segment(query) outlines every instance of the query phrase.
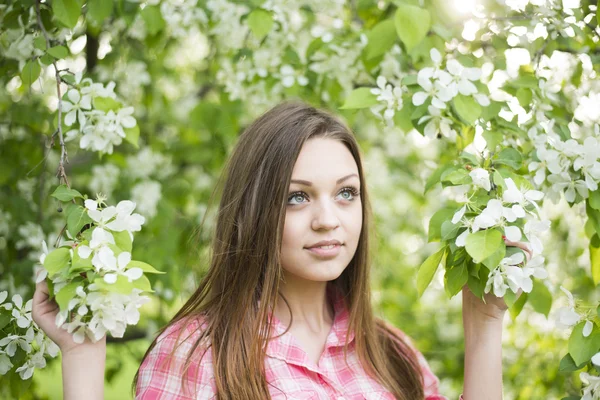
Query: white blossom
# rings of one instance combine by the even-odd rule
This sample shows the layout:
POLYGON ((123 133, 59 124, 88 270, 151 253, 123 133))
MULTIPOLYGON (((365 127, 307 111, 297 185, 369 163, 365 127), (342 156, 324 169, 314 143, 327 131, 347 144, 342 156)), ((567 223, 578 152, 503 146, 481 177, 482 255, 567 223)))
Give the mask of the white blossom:
POLYGON ((491 186, 489 172, 482 168, 475 168, 469 172, 469 176, 472 178, 473 184, 486 190, 487 191, 491 191, 491 186))

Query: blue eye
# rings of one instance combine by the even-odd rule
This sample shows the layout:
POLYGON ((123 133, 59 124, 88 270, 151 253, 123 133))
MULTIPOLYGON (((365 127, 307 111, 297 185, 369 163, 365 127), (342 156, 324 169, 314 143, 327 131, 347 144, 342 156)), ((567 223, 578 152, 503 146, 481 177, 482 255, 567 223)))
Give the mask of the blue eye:
POLYGON ((304 192, 298 191, 300 192, 295 192, 291 194, 288 198, 288 202, 289 204, 291 200, 295 198, 301 197, 302 198, 306 198, 306 196, 304 192))
MULTIPOLYGON (((350 186, 341 189, 339 193, 342 195, 342 199, 348 201, 354 201, 356 197, 360 193, 357 188, 350 186)), ((293 205, 297 205, 302 204, 302 202, 290 203, 295 199, 302 198, 308 200, 308 197, 305 192, 301 191, 296 191, 298 192, 291 193, 288 198, 288 204, 293 205)))
POLYGON ((359 195, 359 191, 355 188, 350 186, 348 187, 346 187, 341 190, 340 193, 349 193, 351 197, 344 197, 345 200, 352 201, 356 198, 355 197, 359 195))

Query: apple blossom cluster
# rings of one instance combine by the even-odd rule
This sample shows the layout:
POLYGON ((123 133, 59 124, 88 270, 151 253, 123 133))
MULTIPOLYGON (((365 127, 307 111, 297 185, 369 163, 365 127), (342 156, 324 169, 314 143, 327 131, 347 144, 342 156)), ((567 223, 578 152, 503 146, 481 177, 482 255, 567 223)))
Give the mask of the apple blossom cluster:
MULTIPOLYGON (((585 307, 577 304, 572 293, 562 286, 560 288, 567 296, 568 304, 558 309, 555 315, 555 324, 558 329, 573 329, 569 342, 569 349, 581 349, 581 351, 572 351, 566 356, 572 358, 576 366, 589 362, 596 367, 600 367, 600 348, 596 345, 597 341, 592 337, 600 338, 600 331, 595 322, 599 305, 595 307, 585 307)), ((579 376, 584 384, 582 399, 587 400, 597 399, 600 395, 600 377, 586 372, 581 372, 579 376)))
MULTIPOLYGON (((455 243, 456 247, 465 247, 470 236, 481 230, 492 229, 498 229, 502 231, 504 237, 511 242, 517 242, 522 240, 524 235, 529 242, 533 255, 526 264, 523 252, 518 252, 499 260, 499 264, 490 270, 485 288, 485 293, 493 292, 497 297, 503 297, 509 287, 515 295, 520 289, 527 293, 531 292, 533 285, 532 277, 543 279, 549 277, 543 266, 545 260, 541 254, 543 247, 540 235, 550 228, 550 220, 540 220, 538 213, 539 209, 537 202, 543 199, 544 193, 524 187, 518 187, 512 178, 503 178, 498 176, 493 182, 503 190, 496 191, 496 195, 488 200, 482 209, 473 202, 468 202, 459 209, 453 216, 451 222, 461 227, 462 231, 456 238, 455 243)), ((493 188, 489 172, 482 168, 473 168, 469 174, 476 191, 481 188, 488 192, 493 188)))
POLYGON ((590 135, 580 139, 571 138, 564 140, 554 130, 552 121, 542 125, 545 130, 541 133, 537 127, 531 128, 528 134, 535 146, 535 158, 528 166, 530 172, 535 173, 533 177, 534 183, 539 187, 543 187, 551 200, 557 202, 563 192, 566 200, 572 204, 588 198, 590 193, 597 190, 600 179, 600 126, 596 123, 590 135))
POLYGON ((64 115, 64 125, 71 128, 66 133, 65 141, 79 140, 80 148, 98 152, 112 154, 113 146, 121 144, 124 139, 137 146, 139 131, 136 120, 133 116, 134 107, 123 107, 114 91, 115 83, 111 82, 106 85, 94 82, 89 78, 82 78, 82 73, 76 73, 74 79, 74 83, 65 94, 61 102, 64 115))
POLYGON ((61 326, 73 335, 74 341, 81 344, 87 335, 94 342, 100 340, 108 331, 115 337, 123 337, 126 326, 136 324, 139 319, 138 308, 150 299, 139 294, 149 289, 149 281, 139 279, 144 277, 144 272, 156 272, 148 265, 131 259, 131 244, 133 240, 133 232, 139 231, 146 218, 134 212, 136 204, 128 200, 122 201, 115 206, 100 208, 103 203, 101 196, 98 200, 85 199, 85 212, 90 220, 90 227, 82 233, 82 240, 67 243, 70 248, 61 247, 48 254, 43 261, 46 272, 38 277, 38 281, 45 279, 47 274, 54 285, 55 296, 59 296, 62 291, 67 290, 68 300, 66 307, 62 307, 56 318, 56 325, 61 326), (71 270, 86 274, 86 279, 80 279, 80 275, 72 275, 71 270), (121 232, 120 239, 114 237, 121 232), (55 262, 60 255, 60 263, 55 262))
POLYGON ((32 299, 23 304, 22 296, 17 294, 12 297, 12 302, 6 301, 8 296, 7 291, 1 291, 0 297, 0 375, 6 375, 12 368, 16 366, 15 372, 24 380, 31 378, 35 368, 40 369, 46 367, 46 356, 56 357, 59 351, 58 346, 51 340, 44 333, 32 319, 32 299), (18 366, 13 364, 18 361, 18 366))
POLYGON ((349 36, 345 29, 353 28, 343 21, 345 3, 337 0, 323 1, 304 0, 292 3, 280 0, 268 0, 261 4, 261 8, 253 11, 245 4, 221 0, 207 1, 207 7, 210 11, 212 24, 209 33, 214 37, 223 56, 216 76, 231 100, 239 99, 258 104, 273 105, 284 98, 285 90, 296 86, 305 87, 309 84, 309 75, 311 71, 317 74, 319 81, 314 84, 324 89, 320 91, 324 101, 329 101, 331 95, 320 80, 324 76, 328 76, 339 84, 346 93, 352 91, 355 81, 368 80, 364 66, 359 60, 361 53, 367 42, 365 35, 352 34, 350 40, 340 41, 340 35, 349 36), (310 46, 319 41, 323 44, 316 51, 310 52, 310 46), (309 18, 305 8, 311 8, 316 18, 309 18), (250 13, 246 20, 240 20, 241 15, 250 13))
MULTIPOLYGON (((144 217, 134 212, 137 204, 128 200, 121 201, 115 206, 106 206, 104 198, 99 194, 97 200, 85 199, 83 207, 74 203, 74 199, 83 197, 76 191, 61 185, 52 196, 63 202, 67 217, 67 236, 71 239, 49 252, 46 243, 42 242, 43 251, 39 259, 40 265, 36 270, 36 283, 49 279, 50 296, 57 302, 59 309, 55 321, 56 325, 72 334, 74 342, 82 344, 86 337, 94 343, 109 333, 114 337, 123 337, 127 326, 137 324, 140 317, 139 308, 151 299, 142 293, 152 291, 149 280, 145 274, 160 273, 150 265, 140 261, 132 260, 133 232, 139 232, 145 221, 144 217)), ((30 379, 34 368, 43 368, 45 364, 45 353, 53 357, 58 353, 58 347, 50 341, 31 319, 32 299, 24 305, 20 295, 12 296, 13 303, 3 303, 8 293, 3 291, 0 295, 0 317, 8 309, 11 313, 11 319, 0 318, 2 333, 5 337, 0 337, 0 373, 5 374, 13 365, 12 359, 19 348, 27 354, 25 363, 17 369, 22 379, 30 379)))
MULTIPOLYGON (((447 115, 449 102, 459 95, 470 97, 476 100, 479 105, 486 107, 491 103, 487 94, 481 92, 475 82, 480 82, 482 74, 481 68, 467 67, 461 64, 457 59, 447 57, 445 61, 438 49, 432 48, 429 53, 434 66, 422 68, 418 71, 416 79, 418 85, 412 90, 411 101, 413 105, 417 107, 422 106, 428 102, 427 113, 419 118, 418 124, 425 124, 424 131, 425 136, 433 138, 440 133, 453 142, 456 138, 456 132, 452 127, 452 121, 447 115)), ((370 108, 378 116, 383 110, 382 118, 389 126, 393 125, 395 113, 403 108, 403 93, 409 91, 406 86, 389 84, 385 77, 380 75, 377 79, 377 88, 371 89, 371 93, 377 96, 377 101, 382 103, 370 108)))

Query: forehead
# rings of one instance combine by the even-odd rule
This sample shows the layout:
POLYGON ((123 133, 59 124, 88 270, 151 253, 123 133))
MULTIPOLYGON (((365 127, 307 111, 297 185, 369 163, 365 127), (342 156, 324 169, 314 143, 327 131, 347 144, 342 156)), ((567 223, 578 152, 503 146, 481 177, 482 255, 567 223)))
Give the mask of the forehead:
POLYGON ((292 174, 292 179, 301 179, 308 180, 313 182, 331 180, 335 181, 341 177, 353 173, 358 174, 358 167, 350 151, 341 141, 333 139, 314 138, 307 141, 302 148, 294 166, 292 174))

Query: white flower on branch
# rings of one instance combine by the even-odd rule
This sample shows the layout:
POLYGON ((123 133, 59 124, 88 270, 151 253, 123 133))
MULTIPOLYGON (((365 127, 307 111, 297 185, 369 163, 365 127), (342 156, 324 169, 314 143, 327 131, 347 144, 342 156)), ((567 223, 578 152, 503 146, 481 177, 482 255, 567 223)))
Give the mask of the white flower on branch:
POLYGON ((469 175, 472 179, 474 185, 482 188, 487 191, 491 191, 491 186, 489 172, 482 168, 475 168, 470 171, 469 175))
POLYGON ((14 304, 14 308, 12 308, 12 317, 16 320, 17 324, 20 328, 29 328, 33 321, 31 316, 32 310, 32 299, 28 300, 26 304, 23 307, 23 301, 20 295, 17 294, 12 297, 12 301, 14 304))
POLYGON ((449 88, 455 97, 459 93, 466 96, 473 95, 478 92, 477 88, 472 81, 478 81, 481 76, 481 69, 477 68, 466 68, 455 59, 447 60, 446 67, 447 69, 452 76, 449 88))
POLYGON ((118 275, 122 275, 128 278, 129 282, 139 279, 143 274, 143 270, 137 267, 126 269, 131 260, 131 253, 127 252, 123 252, 116 257, 108 257, 104 260, 105 264, 105 270, 112 271, 104 275, 104 280, 106 283, 113 284, 117 282, 118 275))
POLYGON ((572 293, 562 286, 560 288, 567 296, 568 302, 568 306, 559 308, 556 313, 555 320, 555 324, 558 329, 566 329, 570 328, 575 325, 581 320, 581 316, 575 311, 575 301, 572 293))
POLYGON ((439 109, 430 105, 428 108, 428 115, 425 115, 419 119, 418 124, 429 121, 424 128, 425 137, 436 138, 439 133, 453 142, 456 141, 457 132, 451 128, 452 122, 450 119, 442 115, 442 111, 439 109))
POLYGON ((440 71, 439 79, 431 81, 431 73, 424 69, 418 72, 417 79, 418 83, 424 90, 413 94, 412 101, 415 106, 419 106, 425 103, 425 101, 431 96, 431 105, 436 108, 441 109, 446 109, 446 103, 452 99, 452 91, 446 86, 450 83, 451 79, 450 75, 444 71, 440 71))
POLYGON ((7 353, 0 349, 0 375, 4 375, 11 369, 12 369, 13 365, 10 360, 10 358, 7 354, 7 353))
POLYGON ((80 129, 84 129, 86 122, 86 116, 83 110, 91 110, 91 101, 92 99, 90 95, 81 96, 81 93, 75 89, 70 89, 67 93, 68 100, 62 100, 62 111, 66 113, 64 123, 68 126, 72 126, 77 120, 80 125, 80 129))
POLYGON ((12 334, 0 340, 0 346, 6 346, 4 350, 9 357, 13 357, 15 354, 18 346, 22 348, 22 350, 28 353, 31 351, 31 343, 34 338, 34 331, 33 327, 29 327, 29 328, 24 336, 12 334))
POLYGON ((133 214, 132 213, 136 206, 134 202, 127 200, 125 200, 118 203, 116 207, 116 212, 117 212, 115 220, 110 222, 105 226, 109 229, 117 232, 126 231, 130 233, 140 231, 145 221, 145 217, 137 213, 133 214))
POLYGON ((25 363, 20 367, 15 370, 20 376, 22 380, 26 380, 31 378, 33 374, 35 368, 40 369, 46 367, 46 360, 43 352, 37 352, 28 357, 25 363))
POLYGON ((579 376, 582 382, 586 385, 583 389, 583 395, 580 400, 596 400, 600 398, 600 377, 592 375, 586 372, 580 372, 579 376))

